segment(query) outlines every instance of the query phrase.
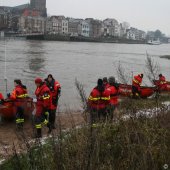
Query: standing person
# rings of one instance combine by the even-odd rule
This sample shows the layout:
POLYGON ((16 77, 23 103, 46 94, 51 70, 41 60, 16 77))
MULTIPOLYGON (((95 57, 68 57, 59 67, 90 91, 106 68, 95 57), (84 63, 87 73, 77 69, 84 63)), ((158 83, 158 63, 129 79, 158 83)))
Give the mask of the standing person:
POLYGON ((167 84, 165 76, 164 77, 161 73, 159 76, 159 81, 158 86, 159 90, 166 90, 167 86, 167 84))
POLYGON ((115 78, 113 77, 109 77, 109 85, 108 89, 110 93, 110 102, 109 113, 111 120, 113 119, 113 115, 114 111, 118 105, 118 92, 119 88, 115 81, 115 78))
POLYGON ((1 92, 0 94, 0 100, 4 100, 4 98, 1 92))
POLYGON ((139 75, 134 76, 134 78, 132 82, 132 91, 133 97, 136 97, 134 98, 139 97, 140 97, 141 90, 141 86, 143 78, 143 74, 139 74, 139 75))
POLYGON ((0 95, 0 104, 3 104, 4 100, 4 98, 1 92, 0 95))
POLYGON ((48 121, 47 118, 48 113, 49 115, 50 103, 50 91, 48 87, 46 85, 42 80, 41 78, 36 78, 35 81, 35 83, 37 87, 35 91, 36 99, 37 99, 36 103, 36 107, 35 122, 35 127, 37 131, 36 137, 39 138, 43 137, 42 136, 42 130, 41 132, 42 126, 43 124, 48 126, 47 127, 49 128, 49 134, 51 131, 51 126, 50 126, 48 121))
POLYGON ((47 78, 45 80, 46 84, 50 90, 51 102, 49 116, 49 122, 51 126, 52 129, 55 129, 55 123, 56 113, 58 102, 61 92, 61 86, 59 82, 55 80, 51 74, 49 74, 47 78))
POLYGON ((109 106, 110 98, 110 94, 108 90, 104 87, 103 81, 102 79, 98 79, 97 85, 92 91, 90 94, 89 99, 88 97, 88 102, 91 114, 91 123, 97 122, 96 121, 96 119, 99 119, 99 121, 102 115, 105 119, 107 115, 107 107, 109 106))
POLYGON ((104 77, 103 80, 104 87, 107 88, 109 87, 109 85, 107 77, 104 77))
POLYGON ((14 85, 15 87, 13 91, 12 92, 12 93, 9 98, 13 101, 14 101, 14 104, 16 108, 15 107, 16 111, 16 123, 18 130, 21 130, 23 128, 24 118, 24 101, 25 101, 24 99, 28 97, 27 90, 26 86, 23 85, 21 81, 22 80, 17 79, 19 80, 14 80, 14 85))

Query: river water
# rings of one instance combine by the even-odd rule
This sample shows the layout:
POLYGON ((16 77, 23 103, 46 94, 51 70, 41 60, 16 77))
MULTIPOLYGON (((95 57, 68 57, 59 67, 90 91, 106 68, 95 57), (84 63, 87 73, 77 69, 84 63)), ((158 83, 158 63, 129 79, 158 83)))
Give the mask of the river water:
MULTIPOLYGON (((68 108, 75 110, 79 109, 80 107, 79 97, 74 84, 76 77, 83 85, 88 96, 90 91, 96 84, 96 82, 99 77, 109 76, 114 75, 116 78, 116 66, 120 62, 129 75, 140 73, 144 73, 146 69, 145 66, 146 52, 155 58, 153 59, 161 65, 161 73, 165 74, 170 81, 170 60, 158 58, 161 55, 170 55, 170 44, 164 44, 157 46, 146 45, 128 44, 97 43, 63 42, 39 41, 31 41, 11 39, 6 41, 2 40, 0 42, 0 90, 4 95, 6 92, 4 77, 7 77, 8 81, 7 85, 9 93, 13 88, 13 80, 17 78, 22 79, 27 86, 30 94, 34 97, 34 89, 35 91, 34 78, 39 77, 45 78, 49 73, 53 74, 56 79, 62 84, 62 95, 60 101, 60 105, 59 109, 62 110, 68 108), (6 75, 5 72, 5 46, 6 48, 6 75)), ((145 76, 144 83, 147 84, 147 80, 145 76)))

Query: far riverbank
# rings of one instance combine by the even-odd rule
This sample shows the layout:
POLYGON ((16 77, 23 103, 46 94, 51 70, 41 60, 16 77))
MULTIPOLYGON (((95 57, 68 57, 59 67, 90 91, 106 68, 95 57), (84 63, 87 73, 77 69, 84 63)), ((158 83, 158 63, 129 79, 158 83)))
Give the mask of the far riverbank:
POLYGON ((116 43, 133 44, 145 44, 147 43, 146 40, 137 40, 121 39, 113 37, 107 37, 93 38, 89 37, 75 36, 71 36, 55 35, 28 35, 26 38, 26 39, 31 40, 39 40, 56 41, 66 41, 83 42, 90 42, 107 43, 116 43))

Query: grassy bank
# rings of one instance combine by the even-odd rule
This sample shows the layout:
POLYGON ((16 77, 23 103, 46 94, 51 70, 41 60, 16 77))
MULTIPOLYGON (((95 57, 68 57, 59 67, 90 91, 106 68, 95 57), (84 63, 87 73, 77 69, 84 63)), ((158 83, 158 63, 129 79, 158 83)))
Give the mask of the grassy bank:
POLYGON ((131 117, 125 120, 120 117, 122 116, 117 117, 113 123, 108 123, 110 122, 98 123, 92 126, 87 123, 81 128, 73 128, 68 131, 61 131, 61 127, 58 123, 58 133, 55 134, 45 142, 35 141, 35 144, 30 144, 25 139, 25 144, 27 149, 25 154, 17 153, 14 146, 14 153, 13 157, 5 162, 0 168, 4 170, 76 170, 115 170, 119 169, 126 170, 135 170, 153 169, 155 170, 162 169, 165 164, 170 164, 170 112, 165 108, 159 111, 160 112, 149 118, 143 114, 137 117, 134 113, 139 110, 144 110, 150 108, 155 108, 158 104, 162 107, 161 102, 168 99, 164 97, 157 102, 154 100, 132 100, 124 101, 120 106, 122 108, 122 113, 118 113, 125 115, 131 113, 131 117))

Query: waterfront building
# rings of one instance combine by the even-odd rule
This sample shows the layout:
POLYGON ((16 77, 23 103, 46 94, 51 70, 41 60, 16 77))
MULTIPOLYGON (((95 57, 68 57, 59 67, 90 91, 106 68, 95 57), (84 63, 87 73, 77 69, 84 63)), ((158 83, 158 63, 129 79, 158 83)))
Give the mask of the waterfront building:
POLYGON ((52 16, 46 19, 46 33, 51 34, 68 34, 68 20, 63 16, 52 16))
POLYGON ((69 33, 71 36, 80 36, 89 37, 90 35, 90 27, 89 23, 82 19, 69 19, 68 25, 69 33))
POLYGON ((103 23, 104 24, 103 27, 104 25, 103 31, 103 35, 106 36, 110 36, 119 37, 120 35, 120 26, 117 20, 115 19, 108 18, 104 20, 103 23))
POLYGON ((4 30, 8 29, 9 24, 10 12, 9 10, 2 7, 0 7, 0 30, 4 30))
POLYGON ((35 14, 35 10, 34 12, 32 11, 33 12, 29 14, 31 15, 26 15, 22 14, 22 15, 18 17, 18 32, 23 33, 31 34, 32 33, 44 33, 45 29, 45 19, 39 15, 33 15, 35 14))
POLYGON ((146 40, 146 32, 142 31, 143 30, 138 30, 139 34, 139 40, 146 40))
POLYGON ((69 19, 68 24, 68 28, 69 30, 68 31, 71 36, 78 36, 79 32, 79 26, 80 20, 74 19, 70 18, 72 19, 69 19))
POLYGON ((67 36, 68 32, 68 20, 64 19, 62 21, 62 34, 66 34, 67 36))
POLYGON ((80 22, 80 35, 85 37, 89 37, 90 29, 89 23, 83 20, 83 21, 80 22))
POLYGON ((126 38, 132 40, 136 40, 135 34, 134 30, 130 29, 127 30, 126 38))
POLYGON ((135 40, 145 40, 146 38, 146 33, 144 31, 140 30, 139 30, 136 28, 131 27, 131 28, 127 30, 127 34, 126 38, 128 39, 135 40))
POLYGON ((126 35, 128 28, 129 30, 130 24, 126 22, 122 22, 121 24, 120 22, 120 38, 126 38, 126 35))
POLYGON ((95 38, 101 37, 102 35, 102 21, 93 19, 94 18, 88 18, 84 20, 89 24, 89 36, 95 38))
POLYGON ((45 33, 50 34, 51 34, 53 29, 52 28, 52 24, 51 17, 47 17, 46 19, 45 26, 45 33))

